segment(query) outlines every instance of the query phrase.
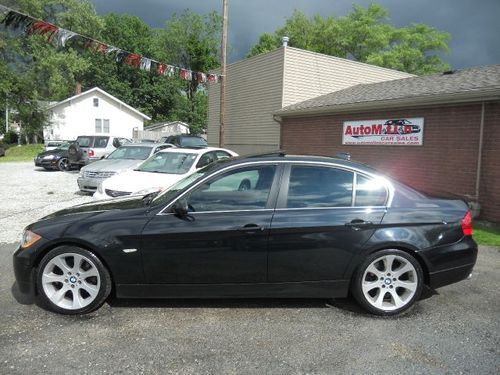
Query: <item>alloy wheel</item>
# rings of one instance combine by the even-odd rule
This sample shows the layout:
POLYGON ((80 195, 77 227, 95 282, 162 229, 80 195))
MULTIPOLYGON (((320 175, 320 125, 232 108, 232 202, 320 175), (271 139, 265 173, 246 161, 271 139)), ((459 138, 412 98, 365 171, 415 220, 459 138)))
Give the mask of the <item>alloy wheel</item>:
POLYGON ((66 158, 62 158, 58 163, 58 167, 60 171, 65 171, 69 170, 69 160, 66 158))
POLYGON ((101 280, 99 272, 93 261, 87 257, 76 253, 64 253, 56 256, 49 260, 43 269, 41 280, 43 290, 47 298, 55 305, 63 309, 70 310, 76 310, 81 309, 89 305, 97 298, 101 285, 101 280))
POLYGON ((416 269, 408 259, 398 255, 383 255, 372 261, 365 270, 361 282, 362 293, 367 302, 374 307, 382 311, 390 311, 402 309, 411 302, 418 288, 418 274, 416 269))

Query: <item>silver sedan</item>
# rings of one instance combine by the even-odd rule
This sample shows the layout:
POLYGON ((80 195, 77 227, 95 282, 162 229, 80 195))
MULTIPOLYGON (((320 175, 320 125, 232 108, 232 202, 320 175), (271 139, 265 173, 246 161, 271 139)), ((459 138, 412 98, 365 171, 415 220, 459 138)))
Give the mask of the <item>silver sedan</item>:
POLYGON ((117 174, 136 167, 156 152, 174 146, 170 144, 160 144, 138 143, 124 145, 117 149, 105 158, 81 168, 79 176, 77 180, 80 191, 94 193, 101 182, 105 179, 117 174))

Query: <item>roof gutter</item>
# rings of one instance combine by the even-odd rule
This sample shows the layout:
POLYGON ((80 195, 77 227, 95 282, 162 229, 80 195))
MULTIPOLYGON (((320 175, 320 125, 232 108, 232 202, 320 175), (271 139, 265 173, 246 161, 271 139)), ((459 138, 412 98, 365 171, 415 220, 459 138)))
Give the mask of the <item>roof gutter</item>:
POLYGON ((491 90, 483 90, 473 93, 464 93, 441 95, 432 95, 399 99, 372 101, 345 104, 333 105, 310 108, 301 108, 286 110, 281 110, 274 113, 275 116, 280 116, 281 118, 290 117, 317 116, 328 114, 333 114, 351 112, 358 112, 364 110, 392 109, 408 107, 427 106, 479 102, 493 101, 500 100, 500 88, 496 88, 491 90))

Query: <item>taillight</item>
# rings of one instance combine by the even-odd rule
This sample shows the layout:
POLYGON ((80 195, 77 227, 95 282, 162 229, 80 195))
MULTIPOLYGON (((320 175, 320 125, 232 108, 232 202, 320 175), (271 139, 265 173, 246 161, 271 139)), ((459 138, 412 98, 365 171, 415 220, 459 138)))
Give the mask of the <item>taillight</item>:
POLYGON ((89 157, 93 157, 94 155, 94 150, 93 149, 89 149, 88 154, 89 157))
POLYGON ((473 232, 472 222, 472 218, 471 211, 468 211, 463 218, 461 222, 461 225, 464 237, 465 236, 472 236, 473 232))

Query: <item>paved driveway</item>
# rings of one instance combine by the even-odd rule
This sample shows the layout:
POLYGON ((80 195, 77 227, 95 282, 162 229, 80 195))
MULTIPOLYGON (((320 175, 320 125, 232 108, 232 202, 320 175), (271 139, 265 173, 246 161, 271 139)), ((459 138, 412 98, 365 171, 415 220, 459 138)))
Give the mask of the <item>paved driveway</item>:
POLYGON ((340 300, 329 305, 325 300, 218 300, 115 301, 88 316, 68 317, 47 312, 34 305, 22 305, 17 303, 11 293, 13 278, 10 258, 16 244, 0 245, 0 374, 74 373, 119 373, 240 374, 298 374, 369 373, 392 374, 408 373, 437 374, 498 374, 500 370, 500 253, 498 249, 482 247, 472 279, 439 289, 438 294, 419 302, 413 310, 400 318, 382 319, 363 314, 350 301, 340 300))

